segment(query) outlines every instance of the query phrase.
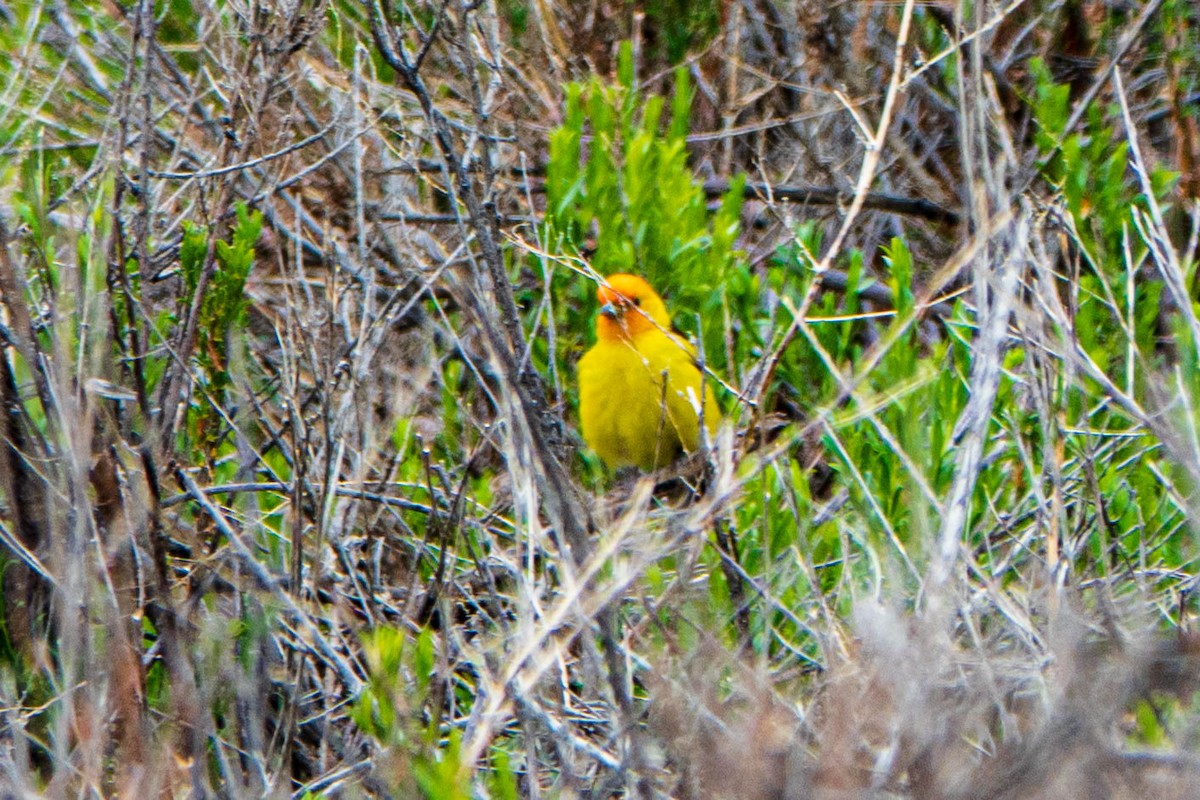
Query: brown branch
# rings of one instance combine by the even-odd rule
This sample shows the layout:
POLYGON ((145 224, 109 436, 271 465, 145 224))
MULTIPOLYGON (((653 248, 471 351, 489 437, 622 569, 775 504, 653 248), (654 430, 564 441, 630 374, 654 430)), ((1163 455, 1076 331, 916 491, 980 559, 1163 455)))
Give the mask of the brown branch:
POLYGON ((498 321, 473 292, 467 292, 467 300, 487 339, 491 350, 500 363, 502 374, 516 396, 515 410, 520 412, 532 441, 532 451, 546 486, 544 496, 547 512, 573 552, 572 557, 578 564, 587 550, 587 516, 576 496, 569 476, 549 445, 556 437, 559 424, 553 413, 540 398, 546 396, 539 377, 533 370, 522 370, 518 361, 516 335, 522 329, 499 241, 498 221, 492 201, 482 201, 477 193, 472 169, 457 149, 449 121, 435 105, 422 76, 402 46, 397 46, 387 22, 389 15, 377 0, 373 5, 371 29, 378 51, 417 99, 426 120, 432 127, 436 144, 444 162, 443 170, 453 177, 452 185, 446 187, 451 196, 465 205, 470 226, 478 242, 499 316, 498 321))
MULTIPOLYGON (((840 206, 848 204, 854 193, 829 187, 786 184, 775 185, 763 182, 747 182, 742 189, 742 197, 770 203, 784 201, 817 206, 840 206)), ((958 212, 925 199, 878 192, 867 192, 862 206, 868 209, 924 219, 936 223, 954 226, 960 223, 962 217, 958 212)), ((422 158, 415 164, 392 168, 387 172, 405 174, 442 172, 442 167, 438 162, 422 158)), ((703 190, 710 199, 722 198, 730 191, 731 185, 728 179, 712 179, 703 182, 703 190)), ((546 169, 545 164, 527 167, 511 167, 506 174, 513 179, 544 178, 546 169)), ((545 194, 546 186, 542 180, 528 182, 526 189, 533 194, 545 194)), ((479 169, 478 162, 464 162, 464 168, 472 172, 479 169)))
MULTIPOLYGON (((853 197, 853 193, 826 187, 786 185, 775 186, 764 183, 747 183, 743 190, 743 197, 768 202, 788 201, 806 205, 841 206, 848 204, 853 197)), ((960 214, 923 198, 911 198, 879 192, 866 192, 863 204, 864 208, 920 218, 940 224, 957 225, 961 220, 960 214)), ((705 182, 704 189, 709 198, 724 196, 731 188, 728 180, 712 180, 705 182)))
POLYGON ((346 659, 331 645, 309 616, 299 607, 277 578, 256 558, 254 552, 217 506, 212 502, 187 471, 177 467, 173 473, 180 487, 214 524, 218 532, 230 544, 239 563, 261 588, 267 590, 297 626, 307 634, 309 640, 303 643, 318 654, 336 673, 349 694, 356 697, 362 689, 363 682, 346 659))

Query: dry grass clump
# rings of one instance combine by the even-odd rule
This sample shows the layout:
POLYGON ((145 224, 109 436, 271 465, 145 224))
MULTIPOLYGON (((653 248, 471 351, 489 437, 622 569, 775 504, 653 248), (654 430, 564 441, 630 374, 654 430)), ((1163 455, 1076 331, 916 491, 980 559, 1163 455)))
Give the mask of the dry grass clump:
POLYGON ((1173 640, 1127 640, 1122 644, 1092 638, 1082 621, 1066 612, 1058 624, 1068 629, 1038 661, 999 642, 966 652, 942 631, 930 630, 929 617, 905 618, 870 603, 858 611, 860 636, 809 691, 794 695, 782 683, 713 648, 667 670, 675 678, 652 682, 655 701, 649 727, 677 759, 672 797, 811 798, 913 797, 917 798, 1188 797, 1196 791, 1200 764, 1189 754, 1129 746, 1130 709, 1140 705, 1162 711, 1189 707, 1198 674, 1197 647, 1192 635, 1173 640))

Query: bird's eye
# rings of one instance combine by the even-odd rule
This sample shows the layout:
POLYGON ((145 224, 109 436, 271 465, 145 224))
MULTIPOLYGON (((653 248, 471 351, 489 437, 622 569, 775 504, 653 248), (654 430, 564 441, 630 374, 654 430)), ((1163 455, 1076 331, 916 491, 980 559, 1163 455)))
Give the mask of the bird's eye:
POLYGON ((640 306, 641 304, 641 298, 639 297, 634 297, 632 303, 636 306, 640 306))

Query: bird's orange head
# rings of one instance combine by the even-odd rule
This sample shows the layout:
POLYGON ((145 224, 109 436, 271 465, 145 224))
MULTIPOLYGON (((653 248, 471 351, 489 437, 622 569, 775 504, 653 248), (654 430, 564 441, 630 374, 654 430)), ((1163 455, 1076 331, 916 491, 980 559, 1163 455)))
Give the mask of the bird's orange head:
POLYGON ((601 306, 596 322, 597 336, 602 341, 629 339, 647 331, 671 329, 671 321, 664 302, 648 283, 641 277, 629 274, 614 274, 606 278, 606 285, 601 285, 597 291, 597 298, 601 306))

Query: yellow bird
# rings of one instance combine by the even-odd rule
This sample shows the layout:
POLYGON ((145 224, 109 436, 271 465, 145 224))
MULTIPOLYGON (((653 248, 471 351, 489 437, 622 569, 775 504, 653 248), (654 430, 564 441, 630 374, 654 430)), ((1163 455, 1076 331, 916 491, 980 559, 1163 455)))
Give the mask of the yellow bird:
POLYGON ((693 346, 673 330, 665 303, 644 279, 628 273, 609 276, 596 293, 601 307, 596 320, 597 343, 578 362, 581 428, 584 440, 612 470, 633 465, 647 471, 667 465, 683 451, 695 451, 700 444, 700 415, 710 435, 715 432, 719 415, 711 380, 703 381, 693 346))

